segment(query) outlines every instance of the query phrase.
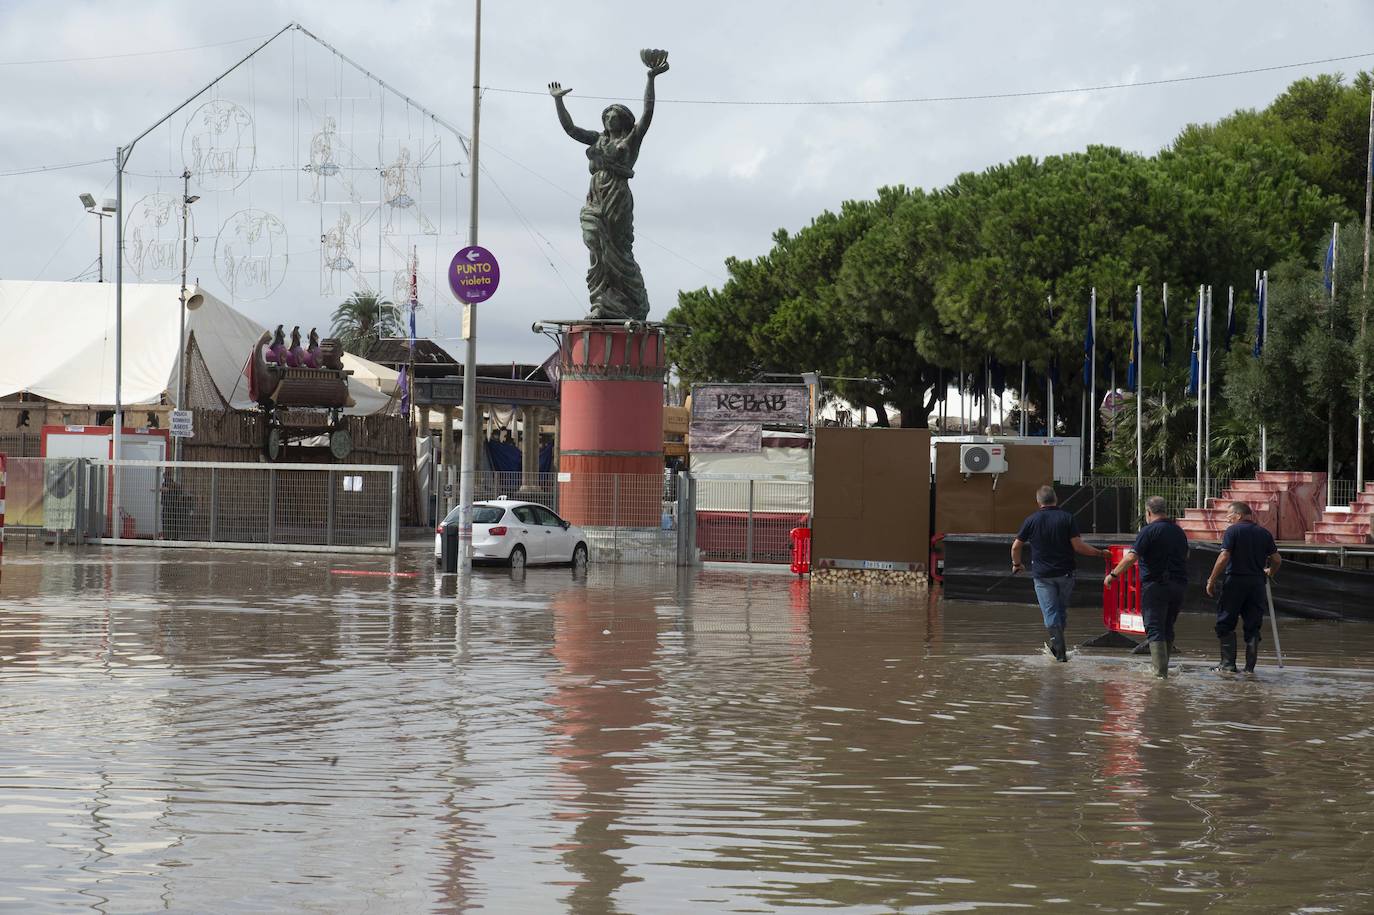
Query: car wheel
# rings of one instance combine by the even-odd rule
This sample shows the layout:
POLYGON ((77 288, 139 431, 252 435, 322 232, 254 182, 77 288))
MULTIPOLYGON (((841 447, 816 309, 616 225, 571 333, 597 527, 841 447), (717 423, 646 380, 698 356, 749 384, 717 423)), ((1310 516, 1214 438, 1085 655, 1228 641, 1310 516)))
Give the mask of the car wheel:
POLYGON ((574 549, 571 561, 572 568, 576 569, 585 567, 588 561, 588 551, 585 543, 578 543, 574 549))
POLYGON ((509 558, 509 564, 512 569, 524 569, 526 565, 526 554, 525 549, 518 545, 513 548, 509 558))

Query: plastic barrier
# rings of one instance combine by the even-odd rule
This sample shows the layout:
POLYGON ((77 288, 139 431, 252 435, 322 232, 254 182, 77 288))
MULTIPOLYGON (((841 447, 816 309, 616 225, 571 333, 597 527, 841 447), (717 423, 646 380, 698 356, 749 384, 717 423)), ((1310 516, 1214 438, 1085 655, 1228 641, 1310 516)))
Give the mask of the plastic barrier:
POLYGON ((789 534, 792 546, 792 559, 790 568, 792 572, 798 575, 809 574, 811 559, 811 540, 812 532, 809 527, 792 528, 789 534))
POLYGON ((931 536, 929 562, 930 576, 934 581, 942 583, 944 579, 944 543, 945 533, 938 533, 931 536))
MULTIPOLYGON (((1120 632, 1143 636, 1145 632, 1142 613, 1139 565, 1134 563, 1124 575, 1117 578, 1109 585, 1104 586, 1103 597, 1103 623, 1109 632, 1120 632)), ((1130 547, 1126 545, 1109 545, 1109 568, 1114 568, 1119 564, 1130 547)))

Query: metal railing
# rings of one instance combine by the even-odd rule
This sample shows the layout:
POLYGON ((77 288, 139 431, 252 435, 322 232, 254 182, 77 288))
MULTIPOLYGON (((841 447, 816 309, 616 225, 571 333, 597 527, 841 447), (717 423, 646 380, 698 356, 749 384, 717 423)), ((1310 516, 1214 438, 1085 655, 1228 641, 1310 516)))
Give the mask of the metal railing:
POLYGON ((84 515, 87 537, 101 543, 353 553, 395 553, 399 539, 400 468, 394 466, 212 462, 121 461, 121 505, 117 512, 113 506, 114 462, 99 458, 89 462, 84 488, 84 515))

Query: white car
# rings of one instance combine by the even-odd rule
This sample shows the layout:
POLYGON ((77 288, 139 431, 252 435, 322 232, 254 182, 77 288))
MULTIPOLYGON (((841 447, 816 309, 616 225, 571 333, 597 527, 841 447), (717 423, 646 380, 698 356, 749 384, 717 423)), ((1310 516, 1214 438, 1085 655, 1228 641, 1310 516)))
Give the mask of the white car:
MULTIPOLYGON (((504 499, 473 502, 473 558, 475 562, 504 562, 515 568, 522 568, 528 564, 570 564, 576 567, 585 566, 588 554, 585 534, 582 529, 562 519, 547 507, 537 503, 504 499)), ((459 508, 455 507, 435 530, 435 560, 442 558, 442 538, 446 526, 458 523, 459 508)))

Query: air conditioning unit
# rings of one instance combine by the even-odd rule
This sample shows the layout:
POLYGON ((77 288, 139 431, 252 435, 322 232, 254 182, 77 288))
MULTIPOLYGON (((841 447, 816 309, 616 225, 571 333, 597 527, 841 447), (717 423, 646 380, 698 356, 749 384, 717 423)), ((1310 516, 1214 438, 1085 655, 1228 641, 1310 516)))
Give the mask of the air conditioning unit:
POLYGON ((1007 471, 1008 467, 1005 454, 1005 445, 989 443, 987 444, 962 444, 960 453, 961 471, 966 474, 981 473, 1001 474, 1007 471))

